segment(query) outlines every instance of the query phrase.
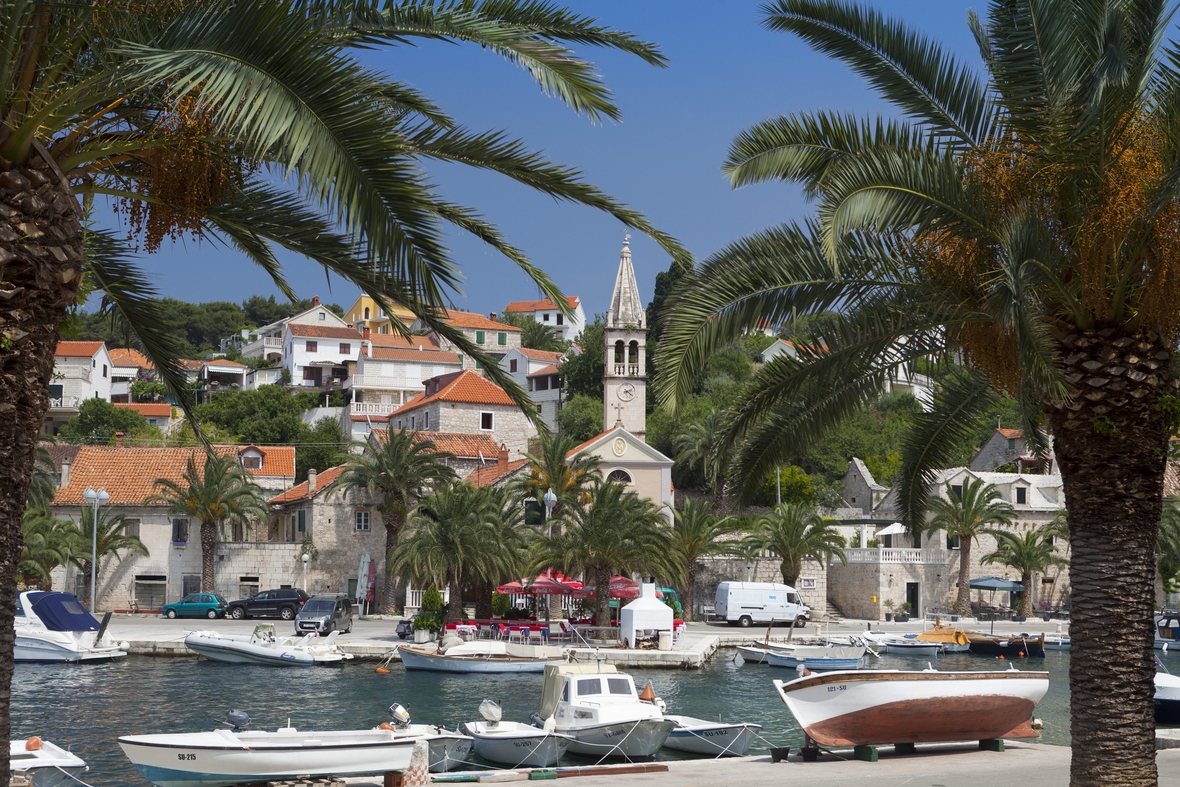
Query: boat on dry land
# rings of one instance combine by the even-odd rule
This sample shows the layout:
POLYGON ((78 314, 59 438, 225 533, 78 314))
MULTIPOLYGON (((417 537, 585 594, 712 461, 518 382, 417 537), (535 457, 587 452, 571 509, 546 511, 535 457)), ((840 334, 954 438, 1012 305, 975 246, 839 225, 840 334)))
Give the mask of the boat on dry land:
POLYGON ((772 681, 777 691, 810 739, 823 746, 855 746, 1039 737, 1030 724, 1033 709, 1048 689, 1048 672, 1023 672, 1014 669, 990 672, 890 671, 841 671, 816 674, 790 681, 772 681))

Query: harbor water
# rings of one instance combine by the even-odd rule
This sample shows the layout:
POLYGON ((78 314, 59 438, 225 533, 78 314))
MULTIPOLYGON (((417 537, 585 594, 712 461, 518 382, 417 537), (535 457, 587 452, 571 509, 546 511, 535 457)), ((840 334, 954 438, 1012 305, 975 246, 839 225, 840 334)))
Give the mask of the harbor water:
MULTIPOLYGON (((387 706, 396 701, 408 708, 414 721, 455 727, 478 718, 479 701, 490 697, 503 707, 505 719, 524 721, 540 705, 541 675, 468 676, 406 671, 395 662, 389 674, 376 674, 373 661, 337 667, 283 668, 225 664, 187 658, 130 657, 120 662, 91 666, 17 665, 13 683, 12 716, 13 739, 39 735, 75 752, 91 765, 86 781, 94 785, 148 785, 122 754, 115 739, 120 735, 213 730, 231 708, 249 713, 253 729, 273 729, 288 724, 303 729, 353 729, 373 727, 389 718, 387 706)), ((794 671, 752 664, 737 665, 733 649, 723 649, 701 670, 632 670, 638 688, 650 682, 672 713, 729 721, 756 722, 765 727, 749 753, 765 752, 769 746, 801 746, 803 734, 769 681, 794 678, 794 671)), ((1017 669, 1050 671, 1050 689, 1035 711, 1043 719, 1042 742, 1068 746, 1068 652, 1049 652, 1045 659, 1021 660, 1017 669)), ((928 661, 938 670, 1008 669, 1009 663, 963 654, 953 654, 934 658, 883 655, 868 665, 878 669, 925 669, 928 661)), ((1163 660, 1172 671, 1180 672, 1180 655, 1168 654, 1163 660)), ((689 756, 662 750, 657 759, 689 756)))

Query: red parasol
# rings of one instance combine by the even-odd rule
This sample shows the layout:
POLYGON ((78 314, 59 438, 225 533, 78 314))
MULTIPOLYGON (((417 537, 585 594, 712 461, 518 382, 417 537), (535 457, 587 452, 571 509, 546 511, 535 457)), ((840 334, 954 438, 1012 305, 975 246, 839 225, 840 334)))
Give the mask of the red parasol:
MULTIPOLYGON (((641 584, 623 575, 616 575, 611 578, 609 586, 609 598, 632 600, 639 598, 641 591, 641 584)), ((596 586, 586 586, 573 594, 575 598, 584 599, 594 598, 596 594, 596 586)), ((663 597, 662 593, 657 589, 657 597, 663 597)))
POLYGON ((532 595, 568 595, 573 593, 576 588, 569 584, 542 575, 530 580, 526 579, 507 583, 497 588, 496 592, 503 594, 532 595))

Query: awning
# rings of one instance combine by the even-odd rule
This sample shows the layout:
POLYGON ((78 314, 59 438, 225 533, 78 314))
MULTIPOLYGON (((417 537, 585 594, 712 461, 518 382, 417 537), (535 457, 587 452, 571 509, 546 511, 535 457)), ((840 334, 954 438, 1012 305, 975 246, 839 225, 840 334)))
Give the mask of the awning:
POLYGON ((1025 589, 1022 584, 994 576, 990 576, 970 580, 968 588, 975 589, 1001 591, 1022 591, 1025 589))
POLYGON ((906 535, 907 531, 906 528, 899 522, 895 522, 881 530, 876 532, 876 536, 906 535))

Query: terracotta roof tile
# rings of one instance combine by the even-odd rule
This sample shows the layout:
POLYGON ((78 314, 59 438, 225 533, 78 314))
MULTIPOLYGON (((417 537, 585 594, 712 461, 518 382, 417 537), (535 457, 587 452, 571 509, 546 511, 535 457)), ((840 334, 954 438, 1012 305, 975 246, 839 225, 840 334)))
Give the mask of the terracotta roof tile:
POLYGON ((171 417, 172 413, 172 405, 165 403, 113 403, 116 408, 132 409, 138 412, 145 417, 171 417))
POLYGON ((308 494, 309 481, 307 481, 295 486, 281 494, 270 499, 269 503, 273 505, 293 502, 308 499, 321 493, 343 473, 348 465, 341 465, 317 473, 316 492, 308 494))
MULTIPOLYGON (((144 500, 155 492, 154 481, 158 478, 180 479, 190 456, 199 463, 203 461, 203 451, 196 448, 159 448, 82 446, 73 460, 70 485, 58 489, 53 502, 58 505, 82 505, 84 489, 104 487, 111 496, 110 505, 141 506, 144 500)), ((263 455, 263 469, 246 471, 253 476, 295 479, 295 449, 291 446, 256 447, 263 455)), ((212 447, 219 455, 235 455, 251 446, 222 445, 212 447)))
POLYGON ((442 312, 443 319, 454 327, 494 330, 513 332, 521 332, 520 328, 493 320, 487 316, 481 314, 462 311, 452 311, 448 310, 442 312))
POLYGON ((241 363, 224 358, 219 358, 215 359, 206 360, 205 365, 224 366, 245 369, 250 368, 245 364, 241 363))
POLYGON ((1019 439, 1023 438, 1023 431, 1020 429, 1011 429, 997 428, 997 430, 1004 438, 1011 439, 1019 439))
POLYGON ((77 341, 59 340, 55 352, 55 357, 92 357, 102 348, 104 343, 101 341, 77 341))
POLYGON ((380 346, 387 347, 422 347, 427 350, 440 348, 428 337, 423 335, 412 335, 407 337, 396 334, 383 334, 370 332, 369 340, 374 347, 380 346))
POLYGON ((133 348, 115 348, 107 350, 114 366, 119 367, 137 367, 143 369, 149 369, 154 368, 154 364, 141 352, 133 348))
POLYGON ((560 373, 560 369, 556 364, 552 364, 530 374, 526 377, 535 377, 552 375, 560 373))
POLYGON ((327 338, 348 339, 360 341, 362 337, 361 333, 354 328, 322 325, 289 324, 288 326, 294 336, 316 338, 327 338))
POLYGON ((48 453, 53 460, 55 469, 59 471, 61 470, 63 460, 68 459, 73 463, 81 446, 77 445, 50 443, 42 443, 41 445, 48 453))
MULTIPOLYGON (((516 406, 514 402, 503 389, 469 369, 431 378, 423 384, 437 383, 438 391, 427 396, 420 395, 394 412, 393 416, 410 411, 427 404, 439 401, 491 405, 516 406)), ((432 386, 425 390, 434 390, 432 386)))
POLYGON ((192 371, 200 371, 203 367, 206 361, 194 359, 180 359, 177 363, 181 369, 192 371))
POLYGON ((491 486, 518 471, 530 462, 526 459, 521 459, 502 464, 498 462, 477 468, 463 480, 475 487, 482 487, 491 486))
POLYGON ((446 363, 459 365, 461 361, 456 353, 427 348, 419 349, 408 347, 380 347, 374 346, 368 356, 376 360, 390 360, 426 363, 446 363))
MULTIPOLYGON (((542 299, 544 300, 520 301, 510 302, 504 309, 505 313, 518 312, 529 312, 553 310, 557 309, 555 302, 550 299, 542 299)), ((570 308, 576 308, 580 303, 578 296, 565 296, 564 299, 570 308)))
POLYGON ((556 362, 561 357, 562 353, 558 352, 537 350, 523 347, 516 350, 529 359, 535 360, 552 361, 556 362))

